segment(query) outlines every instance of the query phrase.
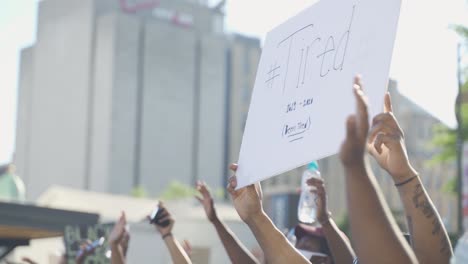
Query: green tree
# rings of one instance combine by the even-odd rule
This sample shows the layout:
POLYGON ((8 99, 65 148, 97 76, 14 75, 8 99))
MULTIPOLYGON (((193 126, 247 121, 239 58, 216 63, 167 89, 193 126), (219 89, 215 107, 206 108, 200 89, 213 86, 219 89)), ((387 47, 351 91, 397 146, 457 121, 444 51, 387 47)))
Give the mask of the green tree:
POLYGON ((163 192, 160 197, 164 200, 175 200, 194 197, 197 193, 196 189, 188 185, 182 183, 178 181, 172 181, 168 186, 163 192))
MULTIPOLYGON (((452 129, 442 125, 436 125, 434 128, 434 137, 432 142, 433 146, 439 149, 440 151, 431 161, 432 164, 436 164, 455 161, 457 156, 457 128, 452 129)), ((468 140, 468 103, 465 99, 461 106, 462 136, 462 141, 464 142, 468 140)), ((457 181, 455 176, 443 186, 443 191, 448 193, 455 194, 457 193, 457 181)), ((461 37, 465 39, 464 46, 468 49, 468 27, 457 26, 453 28, 461 37)), ((468 81, 466 81, 462 86, 461 91, 463 95, 462 98, 468 98, 468 81)), ((468 75, 467 69, 465 67, 464 72, 465 81, 468 75)))
MULTIPOLYGON (((434 157, 433 162, 439 163, 441 162, 452 161, 456 159, 457 149, 456 151, 457 131, 458 130, 454 129, 448 128, 442 125, 436 125, 434 128, 435 136, 433 140, 433 145, 440 148, 441 153, 434 157)), ((465 101, 462 105, 462 133, 464 141, 468 139, 468 105, 465 101)), ((461 37, 465 39, 465 47, 468 42, 468 28, 461 26, 456 26, 454 29, 461 37)), ((462 88, 462 94, 468 95, 468 82, 465 82, 462 88)), ((465 75, 467 75, 467 70, 465 69, 465 75)))
POLYGON ((131 196, 137 198, 147 198, 148 196, 146 189, 142 186, 136 186, 138 187, 134 187, 131 191, 131 196))

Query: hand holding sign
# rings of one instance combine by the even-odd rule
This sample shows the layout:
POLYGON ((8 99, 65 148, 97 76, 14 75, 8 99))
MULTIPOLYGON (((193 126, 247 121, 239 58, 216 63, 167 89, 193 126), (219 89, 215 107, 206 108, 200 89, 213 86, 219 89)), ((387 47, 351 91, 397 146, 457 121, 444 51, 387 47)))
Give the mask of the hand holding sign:
POLYGON ((336 153, 345 137, 345 119, 354 112, 354 101, 348 86, 357 72, 363 74, 369 88, 366 93, 369 99, 369 115, 373 116, 381 110, 387 83, 401 0, 386 0, 382 1, 366 0, 323 0, 273 30, 267 36, 258 70, 239 158, 239 167, 237 173, 238 188, 243 187, 336 153))
MULTIPOLYGON (((229 183, 227 189, 231 196, 236 210, 241 218, 244 222, 249 223, 253 219, 264 212, 262 204, 262 191, 261 187, 259 183, 254 184, 240 190, 236 190, 237 186, 237 177, 238 176, 234 175, 229 178, 229 183)), ((237 170, 237 164, 231 164, 230 168, 235 174, 237 170)))

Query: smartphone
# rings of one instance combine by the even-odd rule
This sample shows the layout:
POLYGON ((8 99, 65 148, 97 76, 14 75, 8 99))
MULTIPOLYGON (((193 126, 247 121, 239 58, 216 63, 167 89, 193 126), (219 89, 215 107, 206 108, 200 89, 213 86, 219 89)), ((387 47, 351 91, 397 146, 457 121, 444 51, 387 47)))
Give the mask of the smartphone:
POLYGON ((86 253, 90 252, 100 247, 104 244, 105 238, 103 237, 100 238, 94 241, 90 244, 85 247, 84 249, 80 249, 77 254, 77 257, 79 257, 86 253))
POLYGON ((150 222, 151 224, 155 224, 162 227, 166 227, 169 226, 170 222, 169 220, 164 221, 162 222, 158 222, 160 221, 165 210, 164 208, 159 208, 159 206, 156 206, 156 207, 153 211, 150 217, 150 222))

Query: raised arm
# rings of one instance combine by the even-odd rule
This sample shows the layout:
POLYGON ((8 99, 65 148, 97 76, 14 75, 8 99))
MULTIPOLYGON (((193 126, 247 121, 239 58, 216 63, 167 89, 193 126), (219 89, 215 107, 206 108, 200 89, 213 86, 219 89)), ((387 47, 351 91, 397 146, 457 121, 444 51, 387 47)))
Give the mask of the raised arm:
POLYGON ((127 224, 125 214, 126 213, 122 212, 121 216, 117 222, 114 226, 110 234, 108 239, 109 241, 109 245, 111 249, 111 264, 123 264, 126 262, 125 259, 124 249, 122 248, 121 243, 125 236, 126 232, 126 226, 127 224))
POLYGON ((201 195, 201 199, 200 197, 196 197, 200 202, 203 206, 207 216, 208 220, 213 224, 224 247, 225 248, 230 259, 233 264, 241 264, 258 263, 254 256, 250 253, 229 228, 225 223, 218 218, 212 197, 210 192, 207 187, 204 183, 199 182, 197 185, 197 190, 201 195))
POLYGON ((348 118, 346 139, 341 148, 340 157, 345 168, 346 179, 347 201, 350 220, 351 230, 353 234, 354 247, 361 263, 417 263, 416 257, 406 242, 398 229, 373 175, 368 169, 367 163, 364 157, 369 126, 367 100, 362 89, 360 78, 357 76, 354 86, 354 92, 357 103, 357 113, 348 118))
POLYGON ((369 151, 383 168, 390 174, 400 195, 406 214, 408 227, 411 237, 411 243, 415 253, 420 263, 449 263, 450 259, 453 254, 451 244, 445 228, 441 219, 422 183, 419 175, 411 165, 408 158, 405 143, 404 134, 395 117, 392 111, 392 105, 390 96, 388 93, 385 97, 385 111, 374 118, 370 132, 368 141, 369 151))
MULTIPOLYGON (((232 176, 229 180, 228 189, 233 201, 236 210, 241 218, 250 228, 263 251, 265 256, 266 262, 270 264, 291 263, 309 263, 287 240, 286 238, 274 225, 263 210, 262 201, 262 191, 259 183, 245 187, 236 191, 237 183, 236 176, 232 176)), ((235 172, 237 169, 237 165, 232 164, 230 168, 235 172)))
POLYGON ((348 238, 338 227, 334 221, 331 217, 331 213, 328 211, 327 204, 327 196, 323 180, 316 178, 311 178, 307 181, 307 185, 315 187, 314 193, 317 195, 316 203, 317 207, 317 218, 322 227, 324 233, 327 240, 328 245, 331 251, 334 263, 352 263, 356 257, 355 253, 348 238))
POLYGON ((160 234, 166 245, 170 253, 172 260, 174 264, 187 264, 192 263, 186 252, 180 244, 176 239, 172 233, 172 231, 175 221, 172 217, 168 210, 164 206, 160 201, 158 206, 163 212, 160 219, 154 224, 156 228, 160 234), (164 227, 160 224, 165 222, 169 220, 169 226, 164 227))

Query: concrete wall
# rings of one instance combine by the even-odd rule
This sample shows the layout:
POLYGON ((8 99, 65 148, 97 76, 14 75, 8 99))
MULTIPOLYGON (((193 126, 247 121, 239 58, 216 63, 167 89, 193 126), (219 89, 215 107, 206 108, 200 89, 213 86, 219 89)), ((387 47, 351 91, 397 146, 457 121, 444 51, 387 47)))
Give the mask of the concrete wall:
POLYGON ((151 187, 148 191, 154 195, 164 190, 171 181, 176 179, 187 184, 191 184, 193 176, 192 168, 193 146, 193 126, 195 67, 195 45, 196 41, 195 34, 188 30, 178 28, 165 24, 153 22, 148 22, 145 33, 143 91, 143 101, 140 174, 141 173, 141 185, 151 187))
POLYGON ((93 1, 89 0, 49 0, 40 3, 39 8, 38 34, 34 55, 34 88, 32 97, 30 151, 29 158, 30 179, 28 183, 28 197, 34 199, 52 183, 83 188, 85 184, 88 125, 88 114, 90 98, 90 76, 93 46, 93 32, 94 28, 93 9, 93 1))
POLYGON ((28 158, 31 130, 31 113, 32 93, 34 88, 33 73, 33 59, 34 47, 24 48, 21 52, 20 71, 19 77, 18 98, 17 123, 16 131, 17 129, 16 144, 14 162, 17 168, 17 172, 22 178, 27 186, 29 179, 28 162, 28 158))
POLYGON ((241 144, 249 107, 250 105, 250 100, 255 81, 256 71, 261 53, 258 42, 238 36, 232 40, 231 51, 231 60, 230 95, 229 124, 229 162, 237 162, 241 144))
POLYGON ((112 137, 110 149, 111 154, 109 191, 113 193, 129 194, 133 186, 137 163, 137 141, 139 131, 137 127, 139 123, 138 108, 140 103, 138 100, 138 94, 143 87, 140 80, 142 76, 140 73, 143 69, 138 66, 144 62, 139 51, 141 39, 139 36, 145 33, 141 31, 142 23, 140 18, 136 17, 119 14, 117 17, 114 57, 114 80, 112 102, 112 137))
POLYGON ((97 22, 96 37, 96 47, 94 63, 95 69, 94 80, 93 113, 91 122, 92 126, 91 140, 90 177, 90 190, 104 192, 109 191, 108 183, 110 179, 110 161, 112 153, 111 150, 112 122, 112 102, 114 79, 115 41, 117 18, 116 14, 111 14, 100 17, 97 22))
POLYGON ((225 108, 227 91, 226 86, 226 43, 224 39, 213 36, 206 36, 201 41, 201 58, 200 73, 199 114, 200 116, 198 124, 197 157, 197 177, 206 181, 211 186, 215 188, 223 187, 224 183, 222 180, 226 166, 224 159, 225 140, 226 106, 225 108))

